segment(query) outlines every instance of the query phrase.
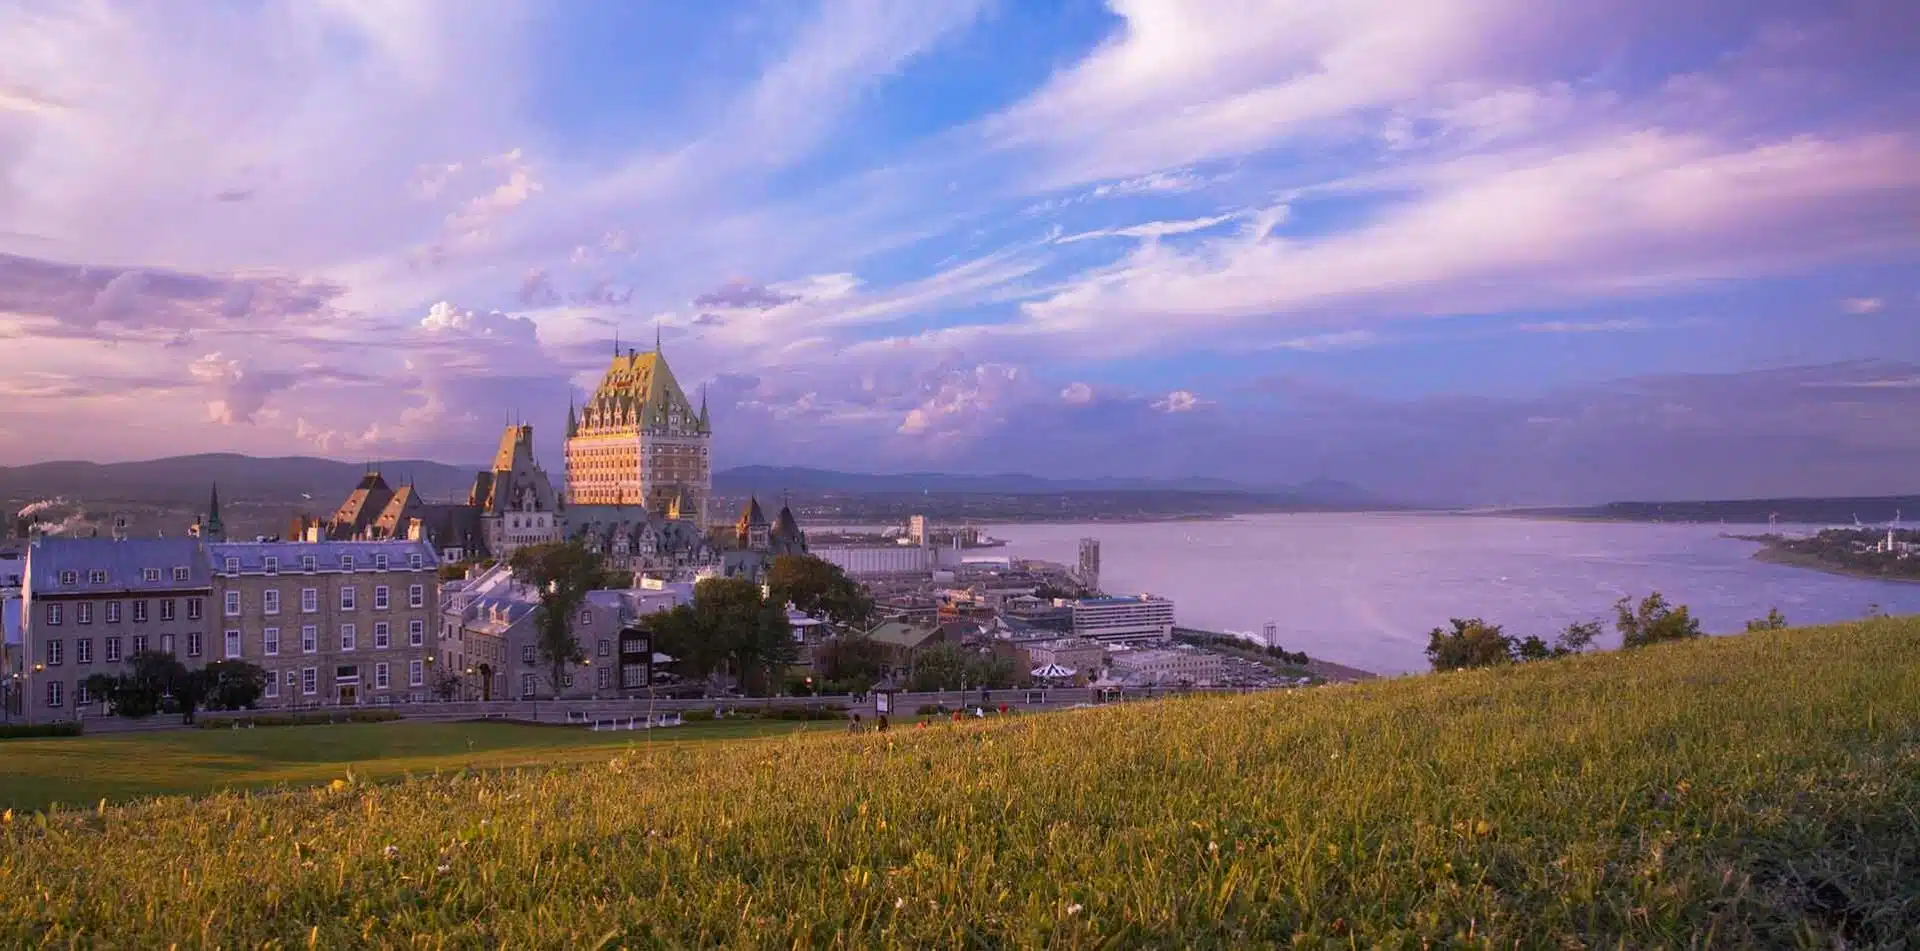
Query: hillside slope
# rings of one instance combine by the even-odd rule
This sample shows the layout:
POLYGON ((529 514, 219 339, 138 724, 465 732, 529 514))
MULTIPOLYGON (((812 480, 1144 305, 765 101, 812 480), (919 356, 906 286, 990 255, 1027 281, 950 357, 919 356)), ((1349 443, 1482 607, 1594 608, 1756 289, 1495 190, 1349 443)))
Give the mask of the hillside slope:
POLYGON ((1286 944, 1688 947, 1897 946, 1920 925, 1920 823, 1920 621, 1903 619, 1737 637, 1505 669, 1224 699, 1176 701, 858 736, 834 734, 612 754, 597 766, 430 778, 386 788, 356 785, 270 797, 225 795, 13 820, 0 837, 0 894, 24 899, 0 903, 0 946, 106 944, 566 946, 1234 946, 1286 944))

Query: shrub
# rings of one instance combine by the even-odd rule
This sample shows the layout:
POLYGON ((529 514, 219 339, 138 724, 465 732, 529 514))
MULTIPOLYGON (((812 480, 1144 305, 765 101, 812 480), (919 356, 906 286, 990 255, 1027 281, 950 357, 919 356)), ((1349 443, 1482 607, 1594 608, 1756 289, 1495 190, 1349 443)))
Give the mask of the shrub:
POLYGON ((768 709, 760 712, 761 718, 785 721, 811 721, 844 719, 848 716, 845 707, 840 705, 826 705, 818 707, 785 707, 768 709))
POLYGON ((38 738, 51 737, 73 737, 83 735, 83 724, 75 721, 41 724, 14 724, 0 725, 0 739, 38 738))
POLYGON ((301 711, 286 713, 213 718, 200 718, 195 725, 202 729, 230 729, 235 728, 295 726, 346 723, 370 723, 395 721, 401 719, 399 712, 388 710, 331 710, 327 711, 301 711))
POLYGON ((923 704, 918 707, 916 711, 916 716, 938 716, 947 713, 943 705, 935 704, 923 704))
POLYGON ((686 722, 711 722, 715 720, 714 713, 711 709, 693 709, 682 712, 682 719, 686 722))

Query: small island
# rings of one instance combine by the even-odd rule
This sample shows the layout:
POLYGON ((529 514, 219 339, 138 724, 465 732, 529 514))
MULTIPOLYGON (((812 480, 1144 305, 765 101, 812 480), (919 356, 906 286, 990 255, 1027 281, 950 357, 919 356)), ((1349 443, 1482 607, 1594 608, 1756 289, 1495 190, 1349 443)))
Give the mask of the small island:
POLYGON ((1920 582, 1920 531, 1862 528, 1828 528, 1809 536, 1791 536, 1774 533, 1757 535, 1735 535, 1730 537, 1761 543, 1764 547, 1753 556, 1764 561, 1871 579, 1920 582))

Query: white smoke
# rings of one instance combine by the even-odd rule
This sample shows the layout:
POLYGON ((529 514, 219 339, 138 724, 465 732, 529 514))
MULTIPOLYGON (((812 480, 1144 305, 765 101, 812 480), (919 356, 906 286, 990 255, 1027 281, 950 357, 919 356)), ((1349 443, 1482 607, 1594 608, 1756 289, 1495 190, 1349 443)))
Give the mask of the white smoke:
POLYGON ((66 497, 57 496, 52 498, 36 500, 29 503, 18 511, 16 518, 29 518, 40 512, 56 507, 70 504, 66 497))

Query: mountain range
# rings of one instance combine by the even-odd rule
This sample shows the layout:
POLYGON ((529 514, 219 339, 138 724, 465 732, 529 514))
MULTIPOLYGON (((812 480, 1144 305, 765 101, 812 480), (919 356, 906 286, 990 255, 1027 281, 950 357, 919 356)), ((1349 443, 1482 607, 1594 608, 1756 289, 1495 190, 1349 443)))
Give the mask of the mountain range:
MULTIPOLYGON (((23 499, 64 496, 96 501, 125 500, 160 503, 204 503, 211 486, 218 483, 223 500, 311 499, 319 508, 331 508, 351 490, 370 465, 310 457, 257 458, 238 454, 201 454, 119 463, 59 461, 0 468, 0 498, 23 499)), ((713 490, 723 497, 740 497, 752 493, 774 497, 785 491, 801 497, 929 494, 1053 495, 1092 492, 1135 492, 1238 494, 1267 498, 1284 497, 1305 504, 1359 508, 1381 502, 1358 487, 1324 478, 1293 486, 1258 486, 1212 478, 1166 479, 1054 479, 1019 473, 972 475, 931 472, 871 474, 798 467, 746 466, 716 471, 713 490)), ((459 466, 421 460, 386 460, 373 465, 392 483, 410 482, 428 499, 465 499, 479 465, 459 466)))

